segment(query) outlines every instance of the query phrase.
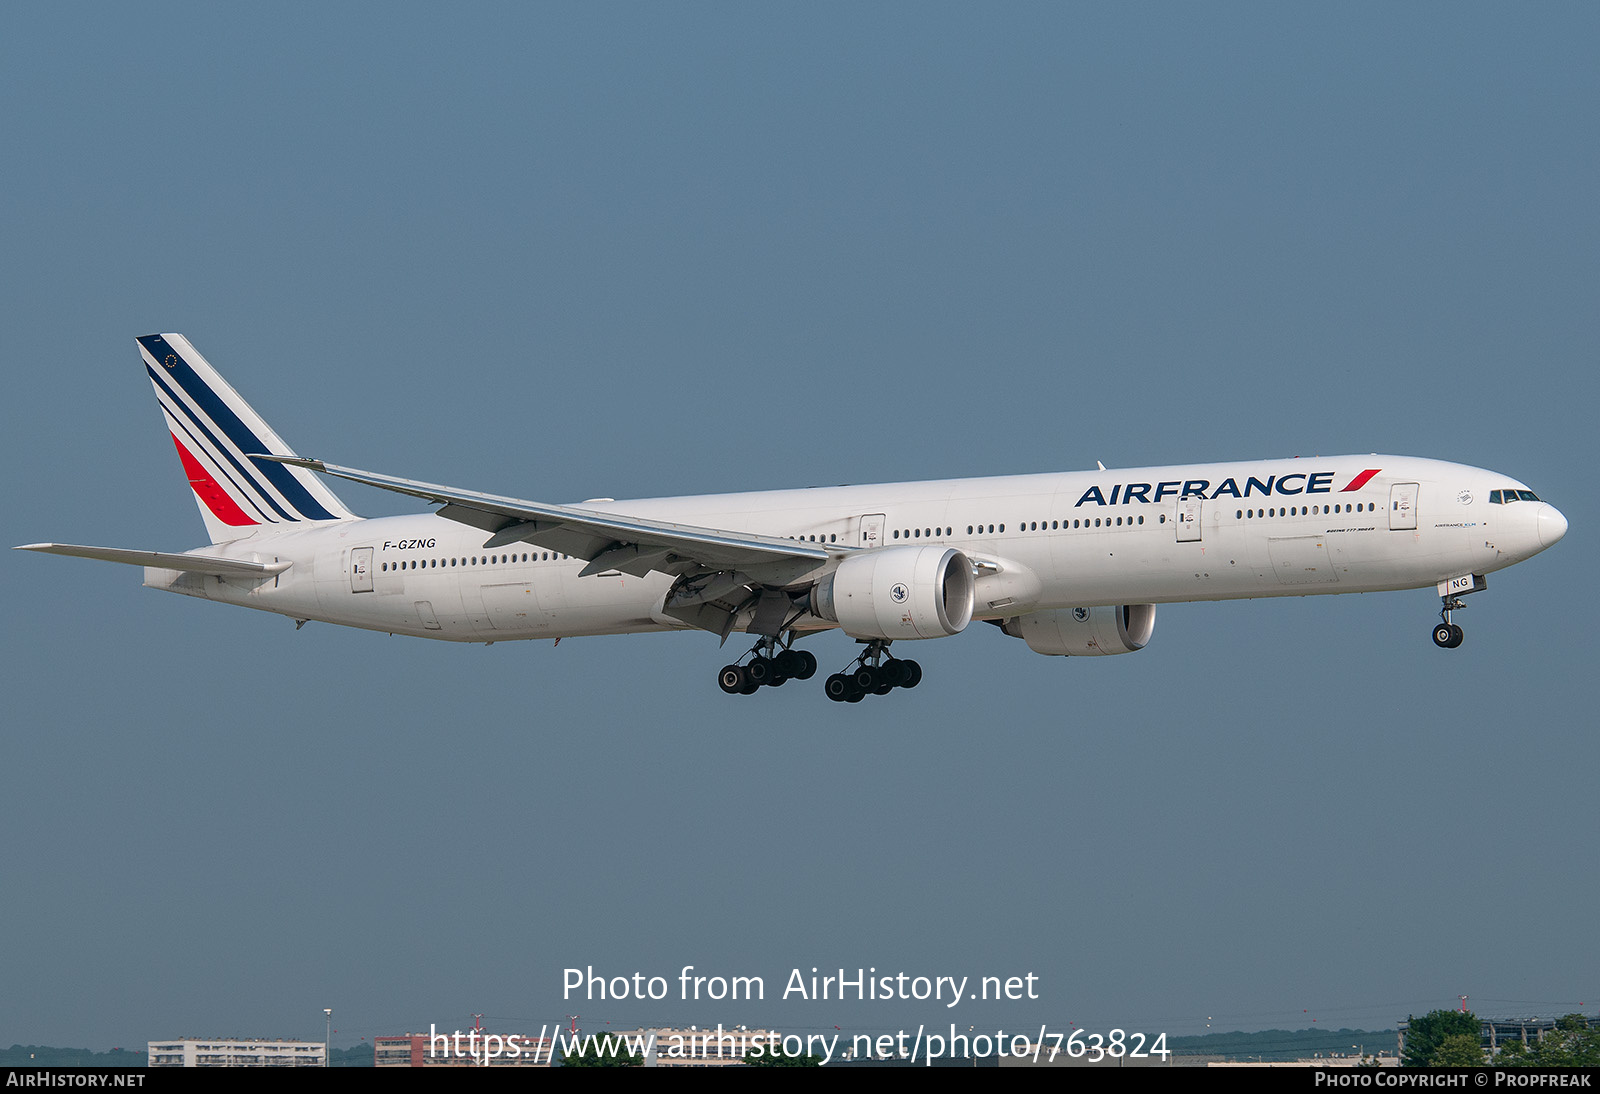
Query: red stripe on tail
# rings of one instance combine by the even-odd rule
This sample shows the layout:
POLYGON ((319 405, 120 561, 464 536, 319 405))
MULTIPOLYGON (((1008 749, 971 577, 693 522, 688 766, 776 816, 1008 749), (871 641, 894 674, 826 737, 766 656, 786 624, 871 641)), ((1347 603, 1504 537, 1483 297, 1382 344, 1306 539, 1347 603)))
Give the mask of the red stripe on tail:
POLYGON ((173 434, 173 441, 181 460, 192 489, 217 519, 230 526, 257 525, 257 521, 244 512, 173 434))

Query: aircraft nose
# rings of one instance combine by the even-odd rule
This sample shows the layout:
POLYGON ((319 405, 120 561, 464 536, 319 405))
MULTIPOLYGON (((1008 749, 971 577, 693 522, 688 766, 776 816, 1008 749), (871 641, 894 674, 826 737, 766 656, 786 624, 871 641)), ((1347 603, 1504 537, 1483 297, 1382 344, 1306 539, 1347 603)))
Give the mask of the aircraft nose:
POLYGON ((1568 522, 1564 515, 1553 506, 1542 502, 1536 520, 1538 538, 1543 547, 1550 547, 1563 538, 1568 528, 1568 522))

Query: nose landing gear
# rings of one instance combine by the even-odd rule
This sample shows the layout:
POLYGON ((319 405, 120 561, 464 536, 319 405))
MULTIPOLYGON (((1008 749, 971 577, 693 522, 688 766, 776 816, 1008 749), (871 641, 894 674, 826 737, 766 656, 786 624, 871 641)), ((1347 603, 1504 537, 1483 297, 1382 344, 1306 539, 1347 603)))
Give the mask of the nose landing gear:
POLYGON ((1440 648, 1453 649, 1459 647, 1464 639, 1464 629, 1450 620, 1452 612, 1464 607, 1460 597, 1453 595, 1444 595, 1441 613, 1442 622, 1433 628, 1432 637, 1435 644, 1440 648))

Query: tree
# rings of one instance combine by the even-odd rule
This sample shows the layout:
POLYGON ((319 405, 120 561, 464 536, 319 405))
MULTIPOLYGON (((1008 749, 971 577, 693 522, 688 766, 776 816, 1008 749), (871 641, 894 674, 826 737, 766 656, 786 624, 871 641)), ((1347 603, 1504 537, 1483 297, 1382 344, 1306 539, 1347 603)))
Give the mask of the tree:
MULTIPOLYGON (((1481 1021, 1469 1012, 1446 1010, 1435 1010, 1419 1018, 1410 1015, 1400 1064, 1405 1067, 1419 1067, 1434 1066, 1433 1056, 1447 1038, 1454 1036, 1471 1036, 1475 1045, 1481 1042, 1481 1021)), ((1477 1063, 1482 1063, 1481 1052, 1477 1063)))
POLYGON ((1518 1039, 1503 1043, 1493 1061, 1496 1066, 1517 1067, 1600 1067, 1600 1027, 1591 1027, 1582 1014, 1573 1013, 1558 1019, 1555 1029, 1547 1032, 1544 1037, 1526 1046, 1518 1039))
POLYGON ((1458 1034, 1449 1035, 1443 1038, 1428 1059, 1429 1066, 1438 1067, 1480 1067, 1485 1065, 1486 1055, 1479 1034, 1458 1034))

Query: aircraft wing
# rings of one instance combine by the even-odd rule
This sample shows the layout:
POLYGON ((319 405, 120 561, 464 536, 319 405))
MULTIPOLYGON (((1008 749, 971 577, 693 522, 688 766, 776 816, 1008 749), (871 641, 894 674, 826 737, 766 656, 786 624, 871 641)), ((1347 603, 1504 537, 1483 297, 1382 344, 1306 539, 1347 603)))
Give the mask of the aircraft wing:
POLYGON ((40 543, 13 548, 47 553, 219 576, 244 576, 267 577, 282 573, 291 566, 290 562, 265 563, 194 554, 160 552, 68 544, 40 543))
POLYGON ((764 584, 784 585, 833 558, 857 549, 837 544, 822 545, 785 538, 686 525, 589 509, 509 498, 415 481, 329 464, 319 460, 275 455, 254 455, 250 457, 293 465, 418 498, 443 506, 437 515, 489 532, 486 550, 521 540, 587 560, 583 575, 615 570, 643 577, 652 570, 679 576, 693 571, 741 572, 764 584))

